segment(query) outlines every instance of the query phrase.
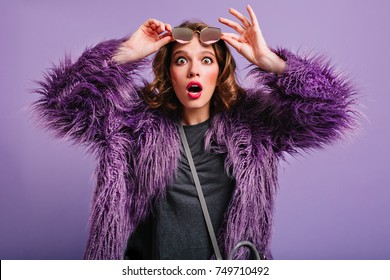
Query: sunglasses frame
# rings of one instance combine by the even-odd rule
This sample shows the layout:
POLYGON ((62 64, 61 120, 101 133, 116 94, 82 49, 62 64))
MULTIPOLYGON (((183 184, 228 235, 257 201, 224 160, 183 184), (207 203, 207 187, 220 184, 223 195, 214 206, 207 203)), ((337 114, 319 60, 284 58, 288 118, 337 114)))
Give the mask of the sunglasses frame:
POLYGON ((190 43, 193 38, 193 34, 196 33, 200 34, 199 35, 199 39, 202 44, 209 45, 213 44, 217 42, 221 39, 221 35, 222 33, 221 28, 215 27, 206 27, 199 31, 200 30, 193 30, 187 27, 174 27, 172 31, 172 35, 173 37, 176 41, 177 42, 181 44, 186 44, 190 43), (219 35, 218 39, 214 40, 203 41, 202 38, 202 32, 203 32, 208 29, 212 29, 217 30, 219 31, 219 35), (184 40, 175 38, 174 33, 175 33, 175 29, 182 29, 191 31, 191 38, 188 40, 184 40))

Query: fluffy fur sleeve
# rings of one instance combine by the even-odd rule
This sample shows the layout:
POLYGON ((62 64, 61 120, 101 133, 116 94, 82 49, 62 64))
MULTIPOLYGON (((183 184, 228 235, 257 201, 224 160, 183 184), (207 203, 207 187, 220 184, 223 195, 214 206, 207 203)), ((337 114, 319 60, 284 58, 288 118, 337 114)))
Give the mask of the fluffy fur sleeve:
POLYGON ((284 152, 294 153, 301 149, 319 148, 345 135, 357 127, 357 118, 359 114, 355 108, 357 98, 354 86, 342 75, 336 74, 334 70, 323 57, 299 57, 284 49, 280 49, 275 52, 287 62, 287 68, 284 73, 279 75, 272 73, 265 72, 258 68, 254 68, 250 73, 255 82, 255 89, 249 91, 246 102, 251 109, 247 110, 256 121, 251 123, 261 123, 264 130, 268 131, 275 151, 279 153, 284 152))
POLYGON ((55 135, 94 147, 105 141, 107 137, 120 127, 124 113, 129 113, 133 105, 139 101, 137 84, 138 76, 136 71, 145 61, 140 61, 122 64, 115 63, 112 59, 122 40, 110 40, 100 43, 92 48, 86 49, 79 59, 73 63, 68 55, 58 66, 53 66, 45 75, 43 81, 38 82, 39 88, 34 91, 41 96, 33 105, 33 113, 38 122, 50 130, 54 131, 55 135))

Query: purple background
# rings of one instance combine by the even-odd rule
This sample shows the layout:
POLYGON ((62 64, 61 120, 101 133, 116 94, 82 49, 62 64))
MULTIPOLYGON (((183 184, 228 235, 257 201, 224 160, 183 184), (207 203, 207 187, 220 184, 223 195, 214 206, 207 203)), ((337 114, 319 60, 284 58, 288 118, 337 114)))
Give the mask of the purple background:
MULTIPOLYGON (((28 113, 28 105, 38 97, 29 93, 35 86, 33 81, 41 79, 44 71, 62 58, 66 52, 77 58, 85 47, 106 39, 121 37, 130 33, 148 18, 154 17, 175 25, 188 18, 198 18, 216 26, 222 26, 216 21, 219 16, 230 17, 227 11, 230 6, 244 12, 245 6, 243 1, 92 1, 22 1, 0 2, 0 113, 0 259, 82 259, 87 233, 87 222, 94 181, 92 175, 95 164, 92 157, 85 154, 81 148, 53 138, 33 124, 28 113)), ((321 52, 331 57, 338 70, 348 72, 362 91, 363 111, 369 120, 362 120, 363 132, 350 140, 336 143, 323 150, 290 159, 280 167, 280 188, 277 199, 273 244, 274 258, 279 259, 390 259, 390 197, 389 142, 390 96, 388 86, 389 77, 390 21, 388 15, 390 4, 385 0, 334 0, 320 1, 302 0, 256 1, 249 1, 256 12, 265 37, 271 47, 283 46, 293 50, 321 52)), ((245 73, 246 62, 234 51, 241 73, 245 73)))

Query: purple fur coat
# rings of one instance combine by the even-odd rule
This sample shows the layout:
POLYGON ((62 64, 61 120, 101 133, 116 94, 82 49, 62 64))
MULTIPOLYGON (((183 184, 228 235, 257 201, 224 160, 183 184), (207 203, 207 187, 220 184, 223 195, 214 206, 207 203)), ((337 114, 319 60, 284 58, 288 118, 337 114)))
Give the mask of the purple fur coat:
MULTIPOLYGON (((166 186, 174 176, 179 158, 180 141, 175 119, 149 108, 140 97, 139 92, 142 82, 137 72, 146 61, 118 64, 112 61, 112 56, 119 46, 120 40, 110 40, 86 50, 74 64, 67 56, 64 62, 47 73, 36 92, 40 94, 40 99, 34 103, 34 113, 42 124, 60 136, 84 145, 95 155, 98 162, 96 173, 96 188, 94 194, 90 219, 89 237, 85 254, 85 259, 122 259, 128 238, 151 210, 153 200, 164 196, 166 186)), ((218 241, 224 259, 237 242, 244 240, 252 241, 267 258, 271 258, 270 243, 273 219, 274 198, 277 185, 277 166, 284 153, 296 153, 303 149, 319 148, 341 137, 355 125, 355 91, 349 82, 339 75, 321 58, 298 57, 286 50, 281 49, 276 52, 287 61, 287 69, 283 74, 278 75, 255 68, 250 72, 256 84, 255 89, 248 90, 243 101, 230 112, 218 113, 212 117, 211 128, 207 131, 205 139, 206 150, 225 154, 225 170, 235 178, 236 185, 221 228, 218 233, 218 241)), ((237 252, 236 259, 248 258, 248 251, 242 250, 237 252)))

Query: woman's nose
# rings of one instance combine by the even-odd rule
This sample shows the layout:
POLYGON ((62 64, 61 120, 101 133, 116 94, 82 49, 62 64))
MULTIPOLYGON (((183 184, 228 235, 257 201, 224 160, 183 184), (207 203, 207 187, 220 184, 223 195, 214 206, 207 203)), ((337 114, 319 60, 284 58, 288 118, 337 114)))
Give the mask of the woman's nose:
POLYGON ((200 70, 198 65, 196 64, 198 63, 191 63, 191 64, 188 70, 188 76, 189 78, 197 76, 199 77, 200 75, 200 70))

